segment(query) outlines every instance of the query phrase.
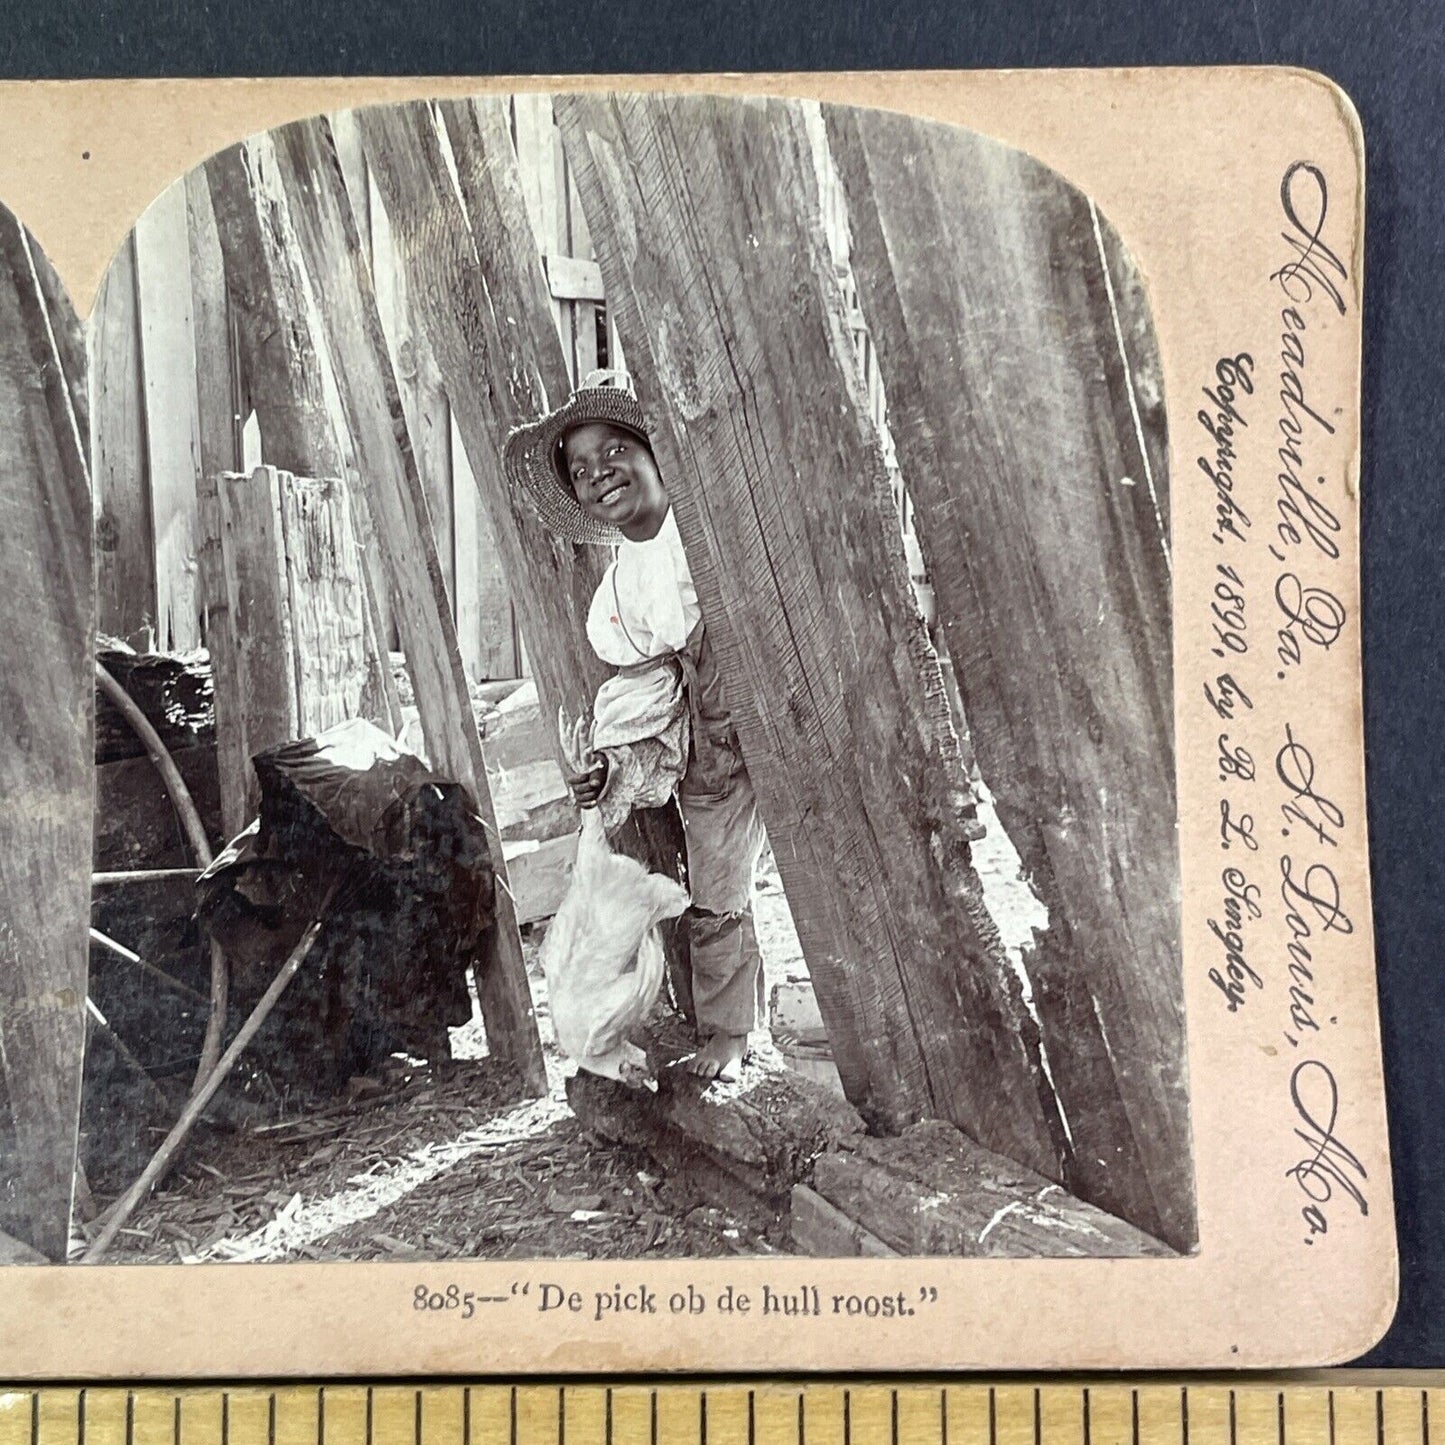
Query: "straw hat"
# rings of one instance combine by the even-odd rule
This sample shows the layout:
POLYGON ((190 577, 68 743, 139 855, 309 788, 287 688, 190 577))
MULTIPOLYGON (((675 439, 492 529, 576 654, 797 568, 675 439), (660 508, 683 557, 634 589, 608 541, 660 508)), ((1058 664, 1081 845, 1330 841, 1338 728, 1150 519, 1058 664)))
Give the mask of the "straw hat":
POLYGON ((593 422, 606 422, 630 432, 650 448, 650 430, 627 372, 618 370, 601 370, 590 373, 564 405, 531 423, 518 427, 508 436, 504 450, 504 468, 510 483, 536 517, 552 532, 572 542, 616 546, 623 540, 620 531, 587 515, 577 501, 566 474, 562 449, 566 435, 577 426, 593 422))

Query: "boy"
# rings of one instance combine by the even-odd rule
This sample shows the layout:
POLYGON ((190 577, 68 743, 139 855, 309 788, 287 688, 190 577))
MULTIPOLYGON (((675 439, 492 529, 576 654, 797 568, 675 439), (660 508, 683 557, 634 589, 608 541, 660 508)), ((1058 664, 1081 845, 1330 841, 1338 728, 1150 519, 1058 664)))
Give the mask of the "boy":
MULTIPOLYGON (((624 372, 596 372, 557 410, 510 435, 505 454, 508 474, 545 526, 568 540, 616 546, 617 553, 593 596, 587 622, 588 638, 601 660, 625 672, 673 667, 679 672, 691 722, 689 755, 676 793, 686 832, 693 995, 700 1046, 685 1067, 703 1078, 735 1079, 745 1053, 748 1034, 761 1020, 763 977, 751 908, 756 864, 765 840, 752 787, 730 719, 676 523, 651 450, 645 418, 624 372)), ((580 807, 597 807, 625 763, 624 746, 593 753, 588 770, 567 778, 580 807)))

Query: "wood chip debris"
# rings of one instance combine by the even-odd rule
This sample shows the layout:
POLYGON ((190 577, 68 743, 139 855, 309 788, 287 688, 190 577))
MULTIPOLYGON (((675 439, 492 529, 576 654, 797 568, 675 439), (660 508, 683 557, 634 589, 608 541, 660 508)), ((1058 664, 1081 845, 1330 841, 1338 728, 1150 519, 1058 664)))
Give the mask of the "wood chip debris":
MULTIPOLYGON (((533 1134, 509 1131, 457 1149, 459 1160, 372 1216, 295 1246, 288 1258, 313 1259, 567 1258, 583 1245, 586 1258, 701 1257, 773 1251, 770 1243, 720 1209, 698 1210, 696 1197, 674 1192, 642 1153, 601 1143, 569 1114, 533 1134)), ((389 1172, 420 1147, 446 1151, 468 1134, 524 1102, 506 1071, 482 1059, 416 1071, 371 1096, 241 1131, 202 1129, 176 1170, 122 1232, 112 1257, 135 1263, 227 1257, 230 1246, 389 1172)))

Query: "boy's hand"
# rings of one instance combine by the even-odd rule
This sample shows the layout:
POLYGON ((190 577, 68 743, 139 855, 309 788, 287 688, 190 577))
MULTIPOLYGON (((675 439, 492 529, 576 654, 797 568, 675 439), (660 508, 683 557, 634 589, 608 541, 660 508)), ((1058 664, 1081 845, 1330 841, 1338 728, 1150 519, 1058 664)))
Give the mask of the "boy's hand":
POLYGON ((591 765, 586 771, 579 773, 564 772, 564 777, 575 802, 581 809, 596 807, 605 788, 608 772, 607 758, 602 754, 591 754, 589 760, 591 765))

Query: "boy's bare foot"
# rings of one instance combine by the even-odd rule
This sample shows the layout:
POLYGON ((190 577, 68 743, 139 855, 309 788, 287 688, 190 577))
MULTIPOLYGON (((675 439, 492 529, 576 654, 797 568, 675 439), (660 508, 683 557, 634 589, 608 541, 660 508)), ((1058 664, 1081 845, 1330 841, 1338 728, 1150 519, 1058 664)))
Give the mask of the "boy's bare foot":
POLYGON ((683 1063, 689 1073, 707 1079, 716 1079, 723 1082, 736 1082, 746 1050, 747 1039, 745 1035, 736 1036, 719 1033, 709 1037, 698 1051, 683 1063))

